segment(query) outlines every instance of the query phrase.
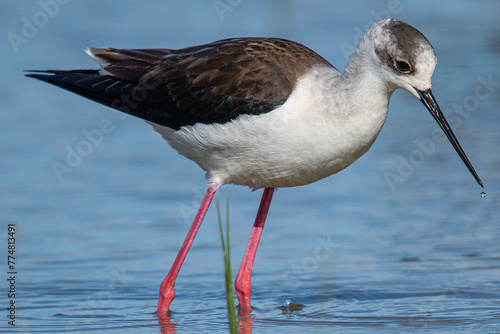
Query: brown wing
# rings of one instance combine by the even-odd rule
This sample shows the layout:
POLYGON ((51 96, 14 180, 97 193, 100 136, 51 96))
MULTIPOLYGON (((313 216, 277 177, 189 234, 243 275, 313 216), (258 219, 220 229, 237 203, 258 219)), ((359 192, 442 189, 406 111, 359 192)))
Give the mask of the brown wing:
POLYGON ((181 126, 199 123, 225 123, 243 114, 261 114, 272 110, 286 101, 300 75, 315 64, 331 66, 325 59, 303 45, 283 39, 257 38, 240 38, 223 40, 208 44, 176 50, 162 49, 146 49, 122 50, 107 48, 93 48, 89 52, 102 66, 106 73, 102 74, 96 71, 83 70, 65 71, 46 71, 52 74, 32 74, 28 75, 54 84, 104 104, 142 118, 178 130, 181 126))

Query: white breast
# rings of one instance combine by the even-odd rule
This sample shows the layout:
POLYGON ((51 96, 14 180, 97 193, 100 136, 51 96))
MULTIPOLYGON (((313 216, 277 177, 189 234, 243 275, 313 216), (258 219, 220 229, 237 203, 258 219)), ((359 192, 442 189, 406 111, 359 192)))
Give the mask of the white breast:
POLYGON ((342 76, 336 69, 328 67, 318 67, 312 69, 301 77, 286 103, 269 113, 258 115, 243 115, 230 122, 222 124, 199 124, 183 127, 177 131, 154 124, 155 130, 162 134, 169 144, 181 154, 194 161, 207 172, 206 178, 209 183, 220 185, 230 183, 249 186, 254 189, 268 187, 289 187, 309 184, 344 169, 368 150, 380 131, 386 117, 389 96, 378 93, 367 100, 365 95, 356 96, 357 89, 353 89, 351 81, 348 88, 342 81, 342 76))

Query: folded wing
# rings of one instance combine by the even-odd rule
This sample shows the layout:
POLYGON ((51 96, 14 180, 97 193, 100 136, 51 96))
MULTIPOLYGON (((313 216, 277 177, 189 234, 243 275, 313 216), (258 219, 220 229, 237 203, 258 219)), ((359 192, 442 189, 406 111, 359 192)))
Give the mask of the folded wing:
POLYGON ((225 123, 243 114, 252 114, 256 115, 268 112, 285 102, 290 94, 299 76, 314 63, 331 66, 327 61, 303 45, 288 40, 264 38, 240 38, 218 41, 213 43, 176 50, 162 49, 146 49, 124 50, 108 48, 93 48, 87 51, 101 66, 101 70, 35 71, 27 75, 58 86, 118 110, 173 129, 197 123, 225 123))

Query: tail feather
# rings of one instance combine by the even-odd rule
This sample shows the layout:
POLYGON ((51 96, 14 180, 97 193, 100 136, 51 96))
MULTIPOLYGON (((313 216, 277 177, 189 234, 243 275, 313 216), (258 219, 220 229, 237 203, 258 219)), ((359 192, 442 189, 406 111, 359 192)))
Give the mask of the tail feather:
POLYGON ((187 115, 177 108, 174 102, 168 98, 168 94, 160 94, 161 87, 153 91, 146 91, 135 82, 123 80, 117 77, 109 75, 102 75, 96 70, 72 70, 68 71, 54 70, 48 70, 46 71, 31 71, 26 76, 40 80, 60 87, 90 99, 121 111, 157 124, 169 127, 174 129, 178 129, 186 122, 185 119, 187 115), (157 95, 161 95, 161 108, 159 108, 156 99, 157 95))

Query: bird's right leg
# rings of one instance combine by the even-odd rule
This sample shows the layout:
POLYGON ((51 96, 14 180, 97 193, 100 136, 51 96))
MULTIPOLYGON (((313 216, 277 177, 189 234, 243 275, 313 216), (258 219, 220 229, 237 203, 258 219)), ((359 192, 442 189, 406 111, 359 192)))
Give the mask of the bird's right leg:
POLYGON ((160 319, 168 316, 169 307, 175 296, 175 292, 174 287, 177 276, 190 248, 199 229, 215 193, 219 186, 220 185, 212 185, 207 190, 197 213, 189 231, 173 264, 168 274, 163 281, 160 287, 160 291, 158 303, 157 316, 160 319))

